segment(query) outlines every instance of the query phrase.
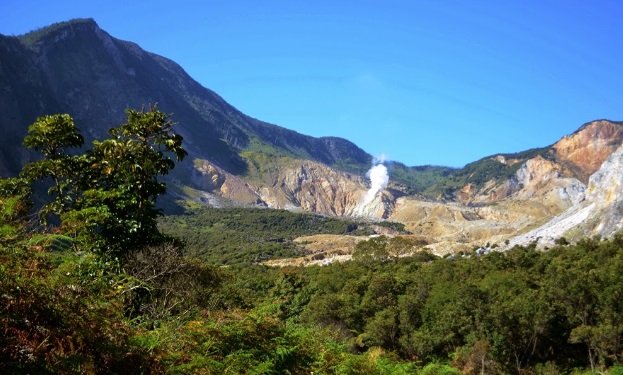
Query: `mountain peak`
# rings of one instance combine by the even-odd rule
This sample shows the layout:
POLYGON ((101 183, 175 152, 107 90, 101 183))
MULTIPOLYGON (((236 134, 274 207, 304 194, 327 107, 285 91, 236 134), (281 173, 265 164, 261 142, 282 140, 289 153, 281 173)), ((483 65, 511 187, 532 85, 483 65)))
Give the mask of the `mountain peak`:
POLYGON ((29 32, 18 37, 24 44, 31 47, 43 42, 51 40, 55 40, 56 41, 66 39, 68 36, 73 35, 78 32, 101 30, 96 22, 93 18, 77 18, 57 23, 29 32))
POLYGON ((606 119, 599 119, 591 121, 585 123, 570 135, 572 136, 582 132, 589 131, 601 131, 605 130, 608 131, 608 129, 619 127, 623 127, 623 121, 617 121, 606 119))
POLYGON ((620 146, 623 140, 623 122, 618 122, 606 120, 596 120, 583 125, 576 131, 570 135, 564 137, 552 146, 558 160, 562 161, 580 180, 586 183, 590 175, 597 171, 601 165, 607 158, 611 154, 620 146))
MULTIPOLYGON (((108 126, 123 120, 125 107, 137 107, 156 102, 161 110, 173 114, 192 156, 201 159, 208 159, 229 172, 240 174, 245 172, 247 164, 240 155, 241 151, 254 147, 263 150, 270 147, 280 154, 313 160, 350 171, 363 173, 370 164, 371 156, 349 141, 334 137, 316 138, 297 133, 291 130, 250 118, 240 112, 213 92, 192 79, 183 69, 172 61, 143 50, 136 44, 116 39, 98 26, 94 19, 86 18, 57 23, 19 36, 12 49, 0 55, 0 68, 5 63, 12 66, 17 75, 0 75, 0 88, 4 80, 11 89, 6 95, 14 117, 19 116, 19 121, 10 121, 0 115, 0 128, 17 129, 10 143, 18 146, 29 121, 46 112, 66 112, 73 116, 91 138, 97 138, 105 134, 108 126), (29 80, 33 75, 37 76, 35 89, 22 89, 29 80), (24 110, 21 103, 41 104, 31 110, 24 110), (46 101, 31 96, 36 94, 47 95, 46 101)), ((7 158, 19 150, 6 151, 7 158)))

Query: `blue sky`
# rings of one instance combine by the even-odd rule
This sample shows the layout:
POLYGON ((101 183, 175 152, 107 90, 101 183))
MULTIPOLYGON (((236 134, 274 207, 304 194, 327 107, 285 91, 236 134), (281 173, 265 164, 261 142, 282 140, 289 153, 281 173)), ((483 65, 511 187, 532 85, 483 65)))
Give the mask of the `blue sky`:
POLYGON ((410 165, 429 164, 459 166, 493 153, 518 151, 548 145, 590 120, 604 118, 623 121, 623 2, 615 0, 465 1, 337 1, 117 1, 29 1, 3 0, 0 4, 0 34, 16 35, 52 23, 78 17, 91 17, 114 37, 136 42, 145 49, 173 59, 200 83, 211 89, 248 115, 314 136, 331 135, 348 138, 373 155, 382 154, 410 165))

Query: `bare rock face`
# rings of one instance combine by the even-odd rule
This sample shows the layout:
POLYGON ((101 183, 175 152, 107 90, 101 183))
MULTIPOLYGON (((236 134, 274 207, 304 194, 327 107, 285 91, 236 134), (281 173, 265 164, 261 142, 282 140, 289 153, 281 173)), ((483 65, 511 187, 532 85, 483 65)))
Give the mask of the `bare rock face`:
POLYGON ((479 188, 471 184, 466 185, 456 193, 457 201, 463 203, 492 203, 507 199, 546 199, 549 204, 556 204, 563 210, 576 203, 582 195, 590 175, 597 171, 602 164, 623 142, 623 123, 603 120, 599 120, 586 124, 573 134, 563 137, 548 150, 540 155, 527 160, 511 159, 499 154, 491 158, 501 164, 511 166, 522 163, 514 176, 506 180, 501 181, 492 179, 479 188))
POLYGON ((509 179, 500 183, 493 179, 486 182, 484 186, 479 189, 474 184, 467 184, 460 190, 456 193, 457 201, 461 203, 470 205, 476 203, 476 204, 491 203, 499 201, 508 197, 517 190, 515 179, 509 179))
POLYGON ((520 200, 538 200, 544 204, 559 207, 560 211, 578 203, 583 197, 585 185, 575 178, 563 177, 562 167, 556 163, 538 156, 525 162, 516 173, 515 178, 517 188, 515 193, 510 198, 520 200))
MULTIPOLYGON (((310 212, 335 216, 352 216, 363 198, 368 188, 363 178, 347 173, 337 171, 323 164, 311 161, 296 160, 281 168, 268 181, 260 182, 256 181, 250 182, 229 173, 209 162, 201 160, 195 162, 195 169, 193 183, 203 190, 227 199, 246 204, 264 205, 272 208, 289 209, 298 209, 310 212)), ((364 216, 374 218, 386 218, 393 208, 395 199, 390 192, 382 191, 375 198, 366 208, 364 216)))
POLYGON ((289 208, 300 208, 306 211, 338 216, 350 216, 358 203, 363 197, 367 189, 363 179, 357 176, 337 171, 322 164, 310 161, 299 161, 293 166, 281 169, 272 184, 263 186, 259 189, 260 196, 270 207, 289 208))
POLYGON ((590 176, 588 188, 585 193, 585 199, 536 229, 512 239, 510 245, 524 245, 534 242, 542 246, 552 245, 556 239, 564 236, 572 239, 596 235, 607 237, 623 229, 623 144, 615 152, 611 154, 598 170, 590 176))
POLYGON ((204 160, 195 160, 195 169, 192 176, 193 182, 200 189, 217 195, 226 199, 244 204, 257 205, 265 205, 258 193, 256 188, 240 178, 229 173, 209 162, 204 160))
POLYGON ((589 184, 586 194, 586 201, 595 205, 595 216, 588 222, 584 226, 584 231, 589 230, 591 234, 599 235, 603 237, 609 236, 623 228, 623 144, 606 161, 599 170, 590 177, 589 184))
POLYGON ((537 201, 554 208, 559 212, 579 202, 583 197, 585 186, 582 182, 575 178, 566 176, 563 167, 557 162, 546 159, 540 155, 523 162, 513 177, 503 181, 490 180, 483 187, 478 190, 471 184, 465 185, 457 194, 458 201, 465 204, 491 204, 507 199, 522 201, 537 201))
POLYGON ((586 183, 590 175, 597 171, 605 160, 619 147, 623 141, 623 123, 601 120, 586 124, 576 132, 571 135, 564 137, 553 146, 556 157, 563 166, 570 169, 570 172, 580 180, 586 183))

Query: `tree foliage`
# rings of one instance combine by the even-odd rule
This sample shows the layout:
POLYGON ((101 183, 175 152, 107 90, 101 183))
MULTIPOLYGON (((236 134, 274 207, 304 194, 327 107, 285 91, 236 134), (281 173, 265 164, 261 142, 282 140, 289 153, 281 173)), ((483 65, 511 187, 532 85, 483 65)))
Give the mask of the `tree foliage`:
POLYGON ((156 198, 166 191, 165 184, 157 178, 167 174, 175 165, 174 160, 181 160, 187 155, 182 146, 182 137, 173 131, 173 124, 166 115, 154 107, 148 111, 127 110, 127 122, 109 130, 111 138, 94 141, 91 149, 73 155, 69 153, 69 148, 82 146, 83 139, 69 115, 40 116, 30 128, 23 144, 42 153, 43 159, 26 165, 22 176, 32 181, 51 179, 51 186, 48 191, 51 200, 40 211, 44 225, 49 217, 60 219, 60 229, 96 250, 112 253, 119 253, 157 242, 161 238, 156 225, 160 212, 155 206, 156 198))

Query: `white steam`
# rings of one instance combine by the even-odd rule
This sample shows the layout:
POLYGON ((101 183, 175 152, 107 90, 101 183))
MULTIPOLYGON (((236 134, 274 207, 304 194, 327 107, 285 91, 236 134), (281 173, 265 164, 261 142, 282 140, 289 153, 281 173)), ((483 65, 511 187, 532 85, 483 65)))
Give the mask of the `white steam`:
POLYGON ((370 179, 371 187, 367 192, 361 205, 365 207, 372 202, 372 201, 376 196, 378 192, 384 189, 387 185, 389 181, 389 177, 387 172, 387 168, 382 164, 377 164, 368 171, 366 175, 370 179))
POLYGON ((381 157, 374 160, 375 165, 365 174, 370 180, 370 187, 363 199, 355 209, 355 214, 362 216, 368 211, 367 208, 372 202, 380 191, 381 191, 387 187, 389 180, 388 171, 385 165, 383 164, 384 156, 381 157))

